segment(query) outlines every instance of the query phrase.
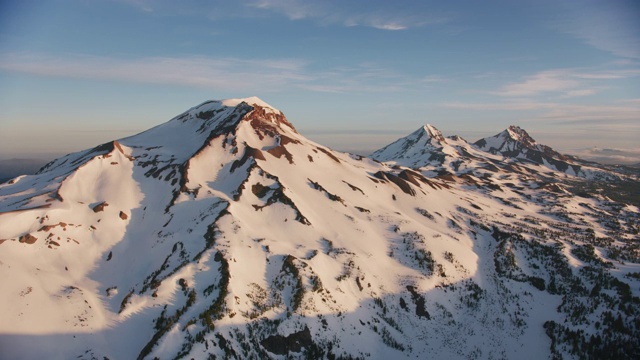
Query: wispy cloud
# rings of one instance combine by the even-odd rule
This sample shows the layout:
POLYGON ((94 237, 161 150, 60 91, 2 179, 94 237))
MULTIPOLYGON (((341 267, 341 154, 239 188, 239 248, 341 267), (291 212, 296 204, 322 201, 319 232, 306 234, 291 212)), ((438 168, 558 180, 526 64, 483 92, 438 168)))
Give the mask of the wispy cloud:
POLYGON ((146 12, 153 12, 153 7, 149 6, 148 1, 144 0, 112 0, 115 2, 125 3, 138 8, 146 12))
POLYGON ((198 56, 181 58, 171 57, 151 57, 132 59, 70 54, 65 55, 21 54, 14 53, 0 56, 0 70, 27 73, 45 76, 87 79, 113 80, 138 83, 184 85, 211 88, 223 87, 229 89, 245 88, 251 84, 266 88, 308 80, 302 71, 305 65, 303 61, 292 59, 259 59, 251 60, 232 58, 214 58, 198 56))
POLYGON ((621 69, 605 70, 594 72, 583 72, 577 71, 571 75, 576 78, 580 79, 597 80, 610 80, 627 78, 640 76, 640 69, 636 68, 629 68, 627 69, 621 69))
POLYGON ((392 70, 368 64, 358 64, 360 65, 349 67, 341 67, 314 72, 312 76, 314 80, 301 83, 298 86, 303 89, 320 92, 337 93, 371 93, 396 92, 407 88, 406 87, 414 85, 411 79, 392 70))
POLYGON ((564 98, 570 98, 587 96, 596 94, 598 90, 594 89, 580 89, 578 90, 572 90, 569 91, 564 95, 560 97, 564 98))
POLYGON ((197 16, 204 15, 210 20, 216 21, 222 18, 252 18, 276 15, 283 15, 292 21, 311 20, 323 25, 338 25, 347 27, 362 26, 385 30, 394 31, 448 22, 448 17, 434 15, 431 11, 426 11, 424 5, 419 1, 408 6, 398 6, 392 3, 384 2, 367 2, 343 0, 247 0, 215 1, 185 0, 178 2, 171 0, 112 0, 125 3, 147 13, 161 14, 170 16, 181 15, 197 16))
POLYGON ((528 77, 523 81, 521 82, 509 84, 503 87, 496 93, 499 95, 517 97, 531 96, 549 92, 558 92, 576 88, 580 85, 579 82, 569 76, 565 72, 558 70, 552 70, 550 71, 544 71, 528 77))
POLYGON ((377 29, 394 31, 434 24, 441 24, 450 21, 448 17, 430 12, 419 6, 403 7, 393 3, 381 2, 377 3, 371 2, 328 1, 291 0, 254 0, 248 2, 249 7, 272 11, 283 14, 292 20, 312 19, 324 24, 340 24, 344 26, 361 26, 372 27, 377 29))
POLYGON ((640 98, 635 98, 637 99, 621 99, 616 102, 620 103, 636 104, 640 105, 640 98))
POLYGON ((624 125, 628 129, 632 129, 635 131, 640 131, 640 123, 637 122, 640 117, 640 104, 610 105, 595 105, 571 104, 556 102, 546 102, 522 101, 520 102, 469 103, 458 102, 442 104, 443 107, 454 109, 482 111, 502 111, 529 112, 529 116, 530 120, 549 121, 556 123, 602 123, 608 126, 624 125))
POLYGON ((283 13, 292 20, 298 20, 311 17, 321 16, 326 16, 326 12, 325 7, 321 3, 310 1, 286 0, 258 0, 254 1, 250 1, 248 5, 255 8, 272 10, 283 13))
POLYGON ((636 0, 623 0, 621 1, 597 1, 575 2, 564 2, 568 8, 567 15, 561 21, 557 21, 556 25, 560 30, 576 37, 593 47, 622 57, 640 59, 640 12, 640 7, 636 0))
POLYGON ((251 59, 206 57, 202 56, 178 57, 148 57, 128 59, 123 58, 70 54, 59 55, 26 53, 12 53, 0 56, 0 70, 10 72, 26 73, 42 76, 81 79, 92 79, 147 84, 162 84, 246 92, 273 92, 289 90, 296 88, 319 92, 350 93, 386 92, 399 91, 407 86, 420 85, 420 81, 372 63, 364 63, 346 67, 312 69, 312 64, 302 59, 251 59))
POLYGON ((602 87, 602 81, 639 77, 640 75, 640 69, 629 68, 629 69, 597 70, 573 69, 557 69, 538 72, 532 75, 526 76, 520 81, 507 84, 492 93, 496 95, 508 97, 528 97, 544 95, 560 96, 566 98, 586 96, 593 95, 598 93, 598 89, 602 87))
POLYGON ((446 108, 467 110, 500 111, 513 111, 536 110, 547 109, 554 105, 550 103, 526 102, 493 102, 481 103, 459 102, 450 102, 442 104, 441 106, 446 108))
POLYGON ((519 63, 536 61, 540 58, 533 56, 512 56, 510 57, 506 57, 499 60, 499 61, 507 63, 513 62, 517 62, 519 63))
POLYGON ((430 84, 447 82, 451 79, 438 75, 430 75, 423 78, 422 78, 421 82, 422 82, 426 84, 430 84))

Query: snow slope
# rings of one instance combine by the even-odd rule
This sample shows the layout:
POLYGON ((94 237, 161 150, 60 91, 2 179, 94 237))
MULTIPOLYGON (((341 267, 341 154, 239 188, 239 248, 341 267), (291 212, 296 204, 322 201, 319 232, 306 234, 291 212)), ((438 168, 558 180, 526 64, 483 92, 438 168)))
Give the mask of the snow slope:
POLYGON ((447 138, 428 125, 373 155, 377 160, 334 151, 302 137, 280 111, 255 98, 208 101, 146 132, 55 160, 35 175, 19 177, 0 186, 0 357, 10 359, 51 358, 165 359, 222 357, 245 358, 424 358, 544 358, 554 354, 570 358, 585 354, 617 353, 630 357, 638 348, 638 325, 629 319, 638 316, 638 222, 640 209, 601 197, 579 198, 534 168, 540 165, 505 163, 503 155, 487 153, 456 137, 447 138))

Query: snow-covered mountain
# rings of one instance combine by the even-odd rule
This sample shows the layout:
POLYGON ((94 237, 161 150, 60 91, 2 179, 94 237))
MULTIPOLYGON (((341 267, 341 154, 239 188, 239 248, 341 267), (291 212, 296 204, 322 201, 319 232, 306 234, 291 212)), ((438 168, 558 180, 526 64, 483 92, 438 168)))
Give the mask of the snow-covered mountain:
POLYGON ((581 165, 576 163, 577 158, 561 154, 548 146, 539 144, 523 129, 517 126, 512 125, 500 133, 491 137, 481 139, 473 144, 480 149, 494 154, 498 154, 508 158, 514 158, 529 161, 538 164, 550 167, 562 172, 570 171, 574 174, 579 174, 581 170, 581 165))
POLYGON ((414 169, 422 169, 425 174, 432 176, 436 174, 441 176, 453 173, 461 174, 479 168, 487 167, 492 169, 496 167, 492 163, 498 161, 499 157, 494 156, 478 149, 459 136, 452 136, 445 138, 441 132, 432 125, 428 124, 405 137, 401 138, 390 144, 372 153, 371 157, 377 161, 408 167, 414 169))
POLYGON ((574 156, 561 154, 548 146, 539 144, 523 129, 517 126, 511 126, 495 136, 481 139, 472 144, 458 136, 444 137, 440 131, 430 124, 374 152, 371 156, 375 160, 422 170, 427 173, 444 175, 452 173, 459 175, 476 172, 480 169, 494 171, 499 168, 509 172, 546 173, 550 176, 566 175, 574 177, 615 181, 621 180, 616 172, 596 163, 582 160, 574 156))
POLYGON ((15 178, 0 187, 0 358, 90 359, 269 358, 457 358, 636 357, 640 346, 640 241, 638 237, 640 209, 595 192, 576 196, 565 180, 574 176, 562 171, 557 177, 535 170, 539 163, 512 163, 502 154, 492 154, 457 137, 446 138, 430 125, 377 152, 374 159, 334 151, 302 137, 280 111, 257 98, 208 101, 148 131, 55 160, 34 175, 15 178))
POLYGON ((441 132, 432 125, 427 124, 409 135, 394 142, 376 151, 372 154, 372 158, 382 162, 387 161, 394 161, 404 166, 417 168, 425 166, 430 164, 439 165, 443 163, 445 156, 457 154, 457 152, 449 143, 450 140, 445 139, 441 132))

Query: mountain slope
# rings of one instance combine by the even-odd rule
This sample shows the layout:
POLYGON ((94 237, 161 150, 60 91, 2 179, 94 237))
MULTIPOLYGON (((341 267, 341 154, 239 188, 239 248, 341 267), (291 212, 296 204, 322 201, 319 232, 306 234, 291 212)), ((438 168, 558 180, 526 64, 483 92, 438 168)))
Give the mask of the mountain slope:
MULTIPOLYGON (((569 358, 581 353, 632 355, 638 344, 638 325, 629 320, 638 315, 638 266, 637 232, 640 209, 598 197, 578 198, 538 177, 502 167, 492 171, 472 166, 502 159, 496 155, 469 165, 465 174, 439 175, 427 167, 417 171, 331 150, 300 136, 282 113, 257 98, 206 102, 146 132, 55 160, 35 175, 20 177, 0 186, 0 273, 5 280, 0 286, 0 345, 8 358, 96 358, 125 359, 234 357, 239 358, 283 358, 287 356, 315 358, 413 358, 428 353, 441 358, 482 358, 563 355, 569 358), (597 345, 591 334, 600 334, 597 345)), ((443 137, 431 126, 415 134, 415 143, 438 149, 455 149, 444 163, 447 167, 462 150, 477 151, 460 139, 443 137)), ((404 150, 390 150, 393 156, 402 155, 404 150)))

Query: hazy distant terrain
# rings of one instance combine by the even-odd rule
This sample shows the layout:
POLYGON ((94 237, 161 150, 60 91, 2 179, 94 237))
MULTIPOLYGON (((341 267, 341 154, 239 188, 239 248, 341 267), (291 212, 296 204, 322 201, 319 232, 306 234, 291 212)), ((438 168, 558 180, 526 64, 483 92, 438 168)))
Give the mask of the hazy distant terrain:
POLYGON ((40 168, 52 159, 45 160, 43 159, 24 158, 22 159, 12 159, 0 160, 0 182, 6 181, 19 175, 33 174, 40 168))
POLYGON ((637 167, 640 163, 640 149, 613 149, 593 147, 592 148, 578 149, 571 152, 572 154, 584 159, 597 162, 604 164, 617 164, 637 167))

